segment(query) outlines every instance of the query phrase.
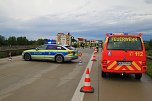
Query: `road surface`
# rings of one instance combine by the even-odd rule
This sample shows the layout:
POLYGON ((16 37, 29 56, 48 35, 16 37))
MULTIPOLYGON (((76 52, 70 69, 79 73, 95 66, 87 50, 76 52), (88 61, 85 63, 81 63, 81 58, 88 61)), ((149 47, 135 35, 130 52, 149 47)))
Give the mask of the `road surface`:
POLYGON ((133 75, 126 76, 114 75, 110 75, 106 78, 102 78, 101 75, 101 68, 100 64, 101 58, 100 52, 97 53, 97 61, 94 61, 92 65, 91 66, 91 71, 90 75, 91 81, 91 85, 95 90, 95 92, 93 93, 86 94, 75 91, 80 88, 77 86, 82 83, 80 82, 82 78, 86 68, 91 61, 90 60, 93 53, 93 49, 86 48, 88 49, 78 49, 83 52, 82 59, 82 64, 79 64, 79 59, 75 60, 71 62, 67 62, 60 64, 50 61, 26 61, 22 60, 21 56, 19 56, 13 57, 13 61, 8 61, 8 58, 0 59, 0 101, 73 101, 71 100, 80 101, 151 101, 152 97, 151 95, 152 87, 152 79, 146 75, 144 74, 141 80, 135 80, 133 75), (77 93, 84 96, 81 96, 81 98, 75 99, 75 94, 77 93))

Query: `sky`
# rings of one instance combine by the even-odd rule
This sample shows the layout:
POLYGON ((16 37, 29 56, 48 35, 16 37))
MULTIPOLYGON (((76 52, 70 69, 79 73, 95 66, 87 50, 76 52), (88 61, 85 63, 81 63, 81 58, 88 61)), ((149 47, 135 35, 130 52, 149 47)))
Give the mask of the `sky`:
POLYGON ((118 33, 122 32, 129 33, 143 33, 143 39, 146 40, 152 39, 152 0, 0 0, 0 34, 6 37, 13 36, 19 37, 20 36, 25 36, 29 39, 34 40, 40 38, 55 39, 56 33, 66 33, 70 32, 74 37, 83 37, 89 39, 93 39, 104 40, 106 32, 113 33, 118 33))

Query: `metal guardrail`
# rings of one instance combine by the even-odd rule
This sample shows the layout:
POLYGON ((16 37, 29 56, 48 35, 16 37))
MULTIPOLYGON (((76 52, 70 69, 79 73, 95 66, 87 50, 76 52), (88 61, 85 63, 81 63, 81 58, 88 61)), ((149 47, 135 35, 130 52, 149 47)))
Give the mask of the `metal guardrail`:
POLYGON ((19 50, 23 50, 35 48, 38 46, 35 46, 31 45, 33 46, 30 45, 28 46, 14 46, 8 47, 10 46, 5 47, 7 46, 3 47, 0 47, 0 52, 13 51, 19 50))
POLYGON ((152 60, 152 56, 147 56, 147 60, 148 59, 152 60))

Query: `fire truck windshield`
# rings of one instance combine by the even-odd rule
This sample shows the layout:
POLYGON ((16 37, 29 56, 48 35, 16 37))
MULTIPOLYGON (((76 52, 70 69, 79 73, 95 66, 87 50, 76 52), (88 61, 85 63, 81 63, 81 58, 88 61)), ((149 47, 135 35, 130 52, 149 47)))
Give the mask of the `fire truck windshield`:
POLYGON ((113 37, 109 37, 108 42, 107 49, 110 50, 142 50, 142 46, 141 39, 138 37, 120 37, 116 36, 118 37, 114 36, 113 37))

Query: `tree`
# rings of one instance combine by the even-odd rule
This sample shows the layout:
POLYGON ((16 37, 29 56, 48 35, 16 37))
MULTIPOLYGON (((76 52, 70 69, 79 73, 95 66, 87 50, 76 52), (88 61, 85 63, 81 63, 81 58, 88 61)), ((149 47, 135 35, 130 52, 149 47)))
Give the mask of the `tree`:
POLYGON ((44 40, 45 39, 38 39, 36 43, 38 45, 43 45, 45 43, 44 40))
POLYGON ((17 40, 17 45, 28 45, 29 41, 25 38, 27 37, 18 37, 17 40))
POLYGON ((22 37, 17 37, 17 45, 23 45, 22 37))
POLYGON ((5 37, 0 35, 0 46, 5 45, 5 37))
POLYGON ((149 44, 150 49, 152 49, 152 39, 150 39, 149 44))
POLYGON ((30 40, 28 43, 28 45, 36 45, 36 41, 34 40, 30 40))
POLYGON ((17 41, 15 36, 12 36, 8 38, 8 44, 11 45, 17 45, 17 41))

